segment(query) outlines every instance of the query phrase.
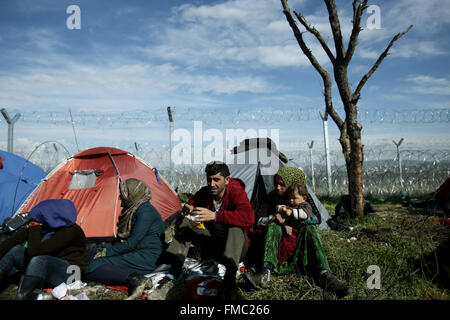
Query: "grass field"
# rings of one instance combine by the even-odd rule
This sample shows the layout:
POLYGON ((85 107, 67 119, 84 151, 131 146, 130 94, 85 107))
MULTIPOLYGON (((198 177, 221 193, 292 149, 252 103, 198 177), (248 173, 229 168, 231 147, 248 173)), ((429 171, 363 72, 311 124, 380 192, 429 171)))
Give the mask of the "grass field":
MULTIPOLYGON (((338 278, 346 283, 353 289, 353 293, 343 299, 362 299, 366 300, 377 299, 387 300, 412 299, 450 299, 450 291, 440 287, 431 281, 433 274, 429 275, 422 272, 421 266, 424 262, 424 257, 433 252, 436 247, 448 236, 448 228, 439 224, 436 216, 410 215, 403 205, 392 203, 377 204, 378 210, 376 215, 352 220, 353 231, 339 232, 328 230, 319 231, 331 270, 338 278), (367 280, 373 273, 368 273, 368 266, 378 266, 380 270, 381 285, 380 289, 368 289, 367 280)), ((304 299, 309 300, 336 299, 335 295, 326 293, 313 282, 311 278, 294 275, 272 277, 273 284, 270 289, 250 292, 240 291, 243 299, 270 299, 291 300, 304 299)), ((330 212, 334 212, 335 202, 323 202, 330 212)))
MULTIPOLYGON (((352 231, 340 232, 329 230, 319 230, 321 239, 333 273, 352 288, 353 293, 343 299, 348 300, 417 300, 450 300, 450 291, 431 280, 436 279, 436 273, 432 267, 425 268, 425 256, 433 256, 434 249, 449 236, 449 228, 438 224, 438 217, 411 213, 396 199, 380 202, 372 198, 371 202, 379 208, 375 215, 351 220, 352 231), (367 280, 373 274, 367 272, 369 266, 379 266, 381 285, 380 289, 368 289, 367 280)), ((254 291, 249 291, 245 288, 243 278, 238 278, 238 294, 241 300, 310 300, 337 299, 333 294, 325 292, 315 284, 311 278, 294 274, 286 276, 272 276, 272 285, 269 289, 254 291)), ((92 299, 111 300, 123 299, 127 296, 120 292, 110 290, 102 294, 88 296, 92 299)), ((0 299, 14 299, 17 286, 12 285, 0 295, 0 299)), ((168 299, 184 299, 184 289, 181 283, 168 299)), ((337 199, 321 199, 329 212, 333 214, 337 199)), ((170 229, 166 232, 170 239, 170 229)))

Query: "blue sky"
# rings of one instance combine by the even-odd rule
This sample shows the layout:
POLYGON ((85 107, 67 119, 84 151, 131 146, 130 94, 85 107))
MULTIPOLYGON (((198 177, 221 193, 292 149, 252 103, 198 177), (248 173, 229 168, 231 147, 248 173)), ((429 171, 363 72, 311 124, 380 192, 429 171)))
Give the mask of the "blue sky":
MULTIPOLYGON (((0 106, 15 112, 71 111, 76 114, 82 112, 114 113, 141 110, 151 113, 170 105, 181 114, 185 108, 194 108, 205 120, 211 107, 225 116, 235 108, 245 110, 312 108, 323 109, 322 84, 320 77, 301 53, 283 14, 279 0, 164 1, 74 0, 0 0, 0 106), (81 8, 81 30, 70 30, 66 27, 67 7, 74 4, 81 8)), ((369 14, 364 15, 360 42, 350 67, 349 76, 353 90, 394 35, 413 24, 413 29, 396 43, 388 56, 363 89, 359 107, 368 110, 385 109, 389 110, 450 108, 450 1, 434 0, 398 0, 394 1, 369 1, 380 8, 381 29, 368 30, 365 26, 369 14)), ((414 134, 425 142, 434 140, 447 141, 450 137, 449 122, 434 124, 403 124, 399 127, 373 124, 365 126, 365 136, 389 141, 397 135, 414 134)), ((282 141, 293 141, 299 137, 305 141, 321 138, 321 124, 269 122, 257 119, 244 125, 256 128, 280 128, 282 141)), ((324 2, 314 0, 289 0, 290 8, 301 12, 322 34, 332 48, 332 40, 324 2)), ((45 140, 49 132, 72 143, 71 130, 43 130, 39 133, 27 123, 18 123, 16 137, 37 142, 45 140)), ((348 39, 351 29, 351 1, 337 0, 344 37, 348 39)), ((311 36, 305 36, 311 49, 323 66, 331 71, 329 61, 317 42, 311 36)), ((110 138, 124 138, 124 132, 104 133, 91 129, 79 131, 79 138, 87 145, 92 136, 105 134, 110 138)), ((0 124, 0 143, 6 141, 6 126, 4 120, 0 124)), ((133 131, 128 140, 139 140, 145 131, 133 131)), ((334 85, 335 106, 340 109, 338 92, 334 85)), ((331 134, 338 134, 334 124, 330 123, 331 134)), ((183 123, 187 129, 193 128, 193 123, 183 123)), ((218 126, 212 118, 209 127, 218 126)))

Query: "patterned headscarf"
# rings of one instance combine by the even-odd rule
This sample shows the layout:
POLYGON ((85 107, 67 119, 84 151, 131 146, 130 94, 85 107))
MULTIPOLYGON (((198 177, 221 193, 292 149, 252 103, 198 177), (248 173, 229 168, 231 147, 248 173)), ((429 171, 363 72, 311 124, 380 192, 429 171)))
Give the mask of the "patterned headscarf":
POLYGON ((119 185, 120 190, 120 194, 123 208, 119 216, 119 219, 117 224, 118 228, 118 232, 117 233, 119 238, 124 239, 129 238, 131 231, 131 224, 133 215, 142 204, 151 200, 151 191, 147 185, 142 181, 134 178, 130 178, 125 181, 121 181, 119 185))
POLYGON ((306 184, 306 179, 304 174, 302 170, 297 168, 291 167, 283 167, 278 170, 276 174, 280 176, 282 178, 287 190, 293 183, 299 183, 307 185, 306 184))

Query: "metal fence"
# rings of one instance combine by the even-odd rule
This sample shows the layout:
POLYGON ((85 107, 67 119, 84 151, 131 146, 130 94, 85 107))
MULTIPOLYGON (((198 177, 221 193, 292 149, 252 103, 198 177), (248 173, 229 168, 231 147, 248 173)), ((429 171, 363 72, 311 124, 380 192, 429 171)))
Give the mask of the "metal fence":
MULTIPOLYGON (((390 194, 406 191, 413 194, 434 192, 450 174, 450 148, 414 148, 406 147, 399 150, 403 162, 399 163, 397 151, 393 144, 384 142, 383 146, 370 143, 364 148, 365 159, 363 169, 363 192, 367 194, 390 194)), ((165 107, 150 113, 142 111, 101 114, 82 112, 45 112, 31 111, 21 112, 21 117, 16 120, 16 124, 29 126, 38 124, 42 129, 33 139, 45 139, 48 132, 64 129, 75 134, 75 126, 79 131, 106 132, 121 132, 131 127, 138 128, 153 127, 154 132, 168 129, 168 119, 165 107)), ((234 109, 227 112, 217 109, 211 109, 205 114, 204 110, 193 108, 174 108, 174 118, 186 121, 215 119, 223 123, 237 125, 257 119, 282 126, 283 122, 309 122, 316 121, 321 128, 321 120, 318 109, 310 108, 294 108, 281 110, 264 108, 256 110, 234 109)), ((178 192, 193 193, 206 183, 202 165, 180 165, 170 166, 170 150, 167 145, 157 146, 151 143, 131 143, 122 141, 115 145, 110 145, 111 141, 107 140, 107 145, 118 147, 135 154, 159 170, 178 192)), ((361 109, 359 115, 363 125, 370 127, 378 124, 389 125, 427 123, 445 126, 450 122, 450 109, 398 110, 367 110, 361 109)), ((291 165, 303 168, 310 184, 318 195, 328 194, 328 186, 325 155, 320 146, 316 144, 312 158, 314 167, 314 181, 311 170, 311 155, 304 141, 285 150, 280 146, 281 151, 291 160, 291 165)), ((16 140, 14 152, 41 166, 47 173, 76 150, 73 144, 65 147, 65 141, 50 141, 26 144, 16 140)), ((331 190, 333 195, 348 193, 348 180, 343 156, 338 147, 329 154, 331 167, 331 190)), ((0 137, 11 128, 6 119, 0 119, 0 137)), ((0 148, 6 149, 6 143, 0 138, 0 148)), ((11 116, 20 111, 12 109, 11 116)), ((169 137, 168 130, 165 136, 169 137)))
MULTIPOLYGON (((384 147, 370 148, 364 148, 365 160, 363 167, 363 190, 364 194, 381 195, 389 195, 405 191, 411 194, 423 194, 433 192, 450 176, 450 150, 401 150, 403 187, 400 181, 397 153, 394 147, 388 145, 384 147)), ((200 188, 205 185, 204 165, 176 165, 170 171, 169 160, 169 148, 141 148, 136 150, 136 146, 130 145, 122 148, 134 154, 152 166, 157 168, 160 173, 178 192, 193 193, 200 188)), ((328 194, 327 175, 325 165, 325 155, 317 151, 313 154, 314 172, 314 184, 312 183, 311 168, 311 161, 309 152, 285 152, 286 156, 291 160, 289 165, 301 168, 305 172, 309 186, 314 186, 315 194, 324 195, 328 194)), ((48 172, 71 154, 61 144, 54 142, 48 142, 40 145, 31 156, 25 152, 19 154, 24 157, 30 157, 30 161, 38 165, 48 172)), ((330 153, 331 165, 332 195, 339 195, 348 193, 348 178, 342 154, 336 151, 330 153)))

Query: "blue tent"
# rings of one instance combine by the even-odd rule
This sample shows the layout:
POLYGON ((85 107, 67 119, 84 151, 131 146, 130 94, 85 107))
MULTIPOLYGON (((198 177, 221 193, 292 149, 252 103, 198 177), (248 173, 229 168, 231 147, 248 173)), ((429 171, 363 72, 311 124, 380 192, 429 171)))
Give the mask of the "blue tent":
POLYGON ((37 166, 15 154, 0 150, 1 164, 2 162, 3 168, 0 164, 0 224, 7 218, 12 216, 25 200, 28 196, 37 186, 47 173, 37 166))

